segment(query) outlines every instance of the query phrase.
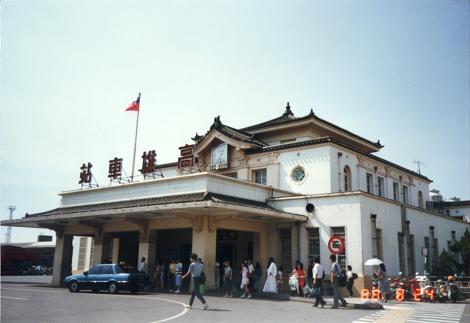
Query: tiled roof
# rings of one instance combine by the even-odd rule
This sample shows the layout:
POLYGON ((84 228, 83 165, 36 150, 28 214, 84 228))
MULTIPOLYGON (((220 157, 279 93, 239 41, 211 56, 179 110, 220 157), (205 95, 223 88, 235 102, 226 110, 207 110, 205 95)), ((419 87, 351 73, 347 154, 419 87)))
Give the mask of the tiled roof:
POLYGON ((281 116, 267 121, 247 127, 239 129, 241 131, 248 132, 270 127, 291 123, 312 119, 324 124, 332 127, 338 130, 351 136, 366 142, 379 148, 384 147, 380 143, 380 141, 376 142, 373 142, 334 124, 315 115, 312 109, 310 113, 303 117, 296 118, 292 112, 291 113, 289 103, 286 108, 286 112, 281 116))
POLYGON ((73 207, 63 207, 44 212, 33 214, 26 214, 24 218, 31 218, 56 215, 64 215, 80 213, 86 216, 86 214, 91 212, 142 207, 169 204, 196 202, 209 201, 259 208, 275 211, 278 211, 267 204, 268 203, 244 199, 207 192, 199 192, 199 193, 175 195, 169 196, 150 198, 129 200, 125 201, 86 205, 73 207))
POLYGON ((215 129, 227 136, 233 139, 244 142, 250 143, 256 146, 261 147, 269 146, 260 140, 257 139, 255 135, 239 130, 223 124, 220 120, 220 116, 219 116, 215 118, 214 117, 214 121, 210 129, 204 137, 200 137, 199 141, 203 139, 211 130, 215 129))
POLYGON ((313 145, 317 145, 327 143, 333 143, 348 149, 356 152, 370 158, 391 166, 402 171, 430 182, 432 182, 429 178, 406 168, 388 161, 384 159, 369 153, 363 152, 362 150, 358 149, 353 146, 343 142, 335 138, 329 137, 328 136, 316 139, 304 141, 290 143, 281 145, 250 149, 246 150, 247 155, 267 152, 287 149, 300 147, 313 145))

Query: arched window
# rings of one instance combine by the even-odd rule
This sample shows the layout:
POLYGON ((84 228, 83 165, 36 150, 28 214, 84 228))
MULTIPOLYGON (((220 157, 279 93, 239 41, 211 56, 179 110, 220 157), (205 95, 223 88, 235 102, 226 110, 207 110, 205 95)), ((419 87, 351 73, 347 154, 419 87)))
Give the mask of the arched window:
POLYGON ((418 206, 421 208, 425 207, 424 206, 423 197, 423 193, 420 191, 418 191, 418 206))
POLYGON ((345 166, 343 171, 344 177, 344 191, 347 192, 352 190, 351 183, 351 171, 349 167, 350 166, 345 166))

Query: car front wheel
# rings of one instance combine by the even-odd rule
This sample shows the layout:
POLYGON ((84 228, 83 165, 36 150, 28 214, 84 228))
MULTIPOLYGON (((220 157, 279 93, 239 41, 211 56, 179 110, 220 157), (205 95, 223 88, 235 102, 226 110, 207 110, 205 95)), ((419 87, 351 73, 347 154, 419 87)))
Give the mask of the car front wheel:
POLYGON ((72 292, 76 293, 80 291, 80 287, 78 283, 79 282, 73 281, 69 284, 69 288, 70 292, 72 292))
POLYGON ((110 284, 109 282, 108 289, 108 290, 110 294, 114 294, 117 293, 118 289, 117 291, 117 284, 115 282, 111 282, 110 284))

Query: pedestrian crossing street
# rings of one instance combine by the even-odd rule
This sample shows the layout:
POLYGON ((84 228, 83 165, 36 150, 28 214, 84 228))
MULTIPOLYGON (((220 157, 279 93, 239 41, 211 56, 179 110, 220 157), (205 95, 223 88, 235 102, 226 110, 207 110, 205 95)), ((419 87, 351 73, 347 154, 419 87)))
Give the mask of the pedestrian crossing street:
MULTIPOLYGON (((408 318, 406 322, 409 323, 459 323, 462 316, 465 308, 465 304, 427 304, 419 303, 413 306, 413 311, 412 315, 408 318)), ((396 307, 405 307, 405 304, 401 304, 396 307)))
MULTIPOLYGON (((384 310, 377 311, 368 315, 353 321, 353 323, 361 323, 374 322, 378 321, 383 322, 387 321, 387 317, 391 314, 392 311, 407 310, 411 310, 413 311, 411 315, 402 321, 408 323, 458 323, 461 319, 465 308, 465 304, 452 304, 408 303, 403 303, 393 306, 389 306, 384 310), (385 318, 382 317, 387 314, 385 318)), ((394 322, 397 318, 396 316, 394 322)))
POLYGON ((385 315, 387 312, 387 310, 379 310, 364 317, 360 318, 357 320, 352 321, 352 323, 360 323, 373 322, 378 319, 385 315))

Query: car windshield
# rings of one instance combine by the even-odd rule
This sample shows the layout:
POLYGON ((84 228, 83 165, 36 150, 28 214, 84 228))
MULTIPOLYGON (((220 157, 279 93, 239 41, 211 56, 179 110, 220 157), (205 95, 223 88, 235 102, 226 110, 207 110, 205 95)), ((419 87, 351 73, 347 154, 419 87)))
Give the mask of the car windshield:
POLYGON ((119 273, 136 273, 138 272, 133 266, 127 265, 118 265, 117 268, 119 273))

